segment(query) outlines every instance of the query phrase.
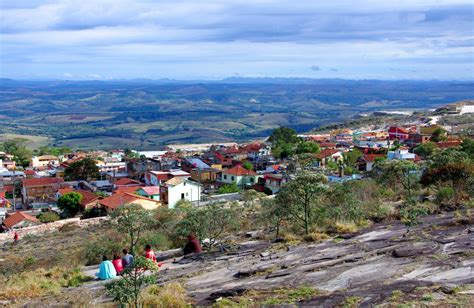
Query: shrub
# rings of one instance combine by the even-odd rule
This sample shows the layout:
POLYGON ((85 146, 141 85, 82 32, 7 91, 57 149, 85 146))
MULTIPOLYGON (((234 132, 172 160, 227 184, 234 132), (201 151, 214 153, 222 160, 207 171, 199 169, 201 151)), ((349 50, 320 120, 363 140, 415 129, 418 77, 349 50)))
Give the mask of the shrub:
POLYGON ((443 206, 451 205, 455 196, 455 190, 451 187, 441 187, 438 191, 436 195, 436 199, 435 200, 438 205, 443 206))
POLYGON ((60 216, 57 214, 53 212, 46 212, 38 215, 37 218, 43 223, 48 223, 52 222, 57 221, 60 219, 60 216))
POLYGON ((235 193, 240 191, 240 188, 235 184, 237 183, 234 183, 230 184, 225 184, 218 189, 217 194, 222 194, 235 193))
POLYGON ((61 232, 67 232, 75 230, 79 228, 78 224, 71 222, 65 224, 58 229, 61 232))
POLYGON ((144 306, 155 307, 163 307, 178 308, 191 306, 187 302, 186 293, 184 288, 178 283, 171 283, 163 286, 153 285, 146 288, 142 291, 142 303, 144 306))
POLYGON ((306 242, 316 242, 324 240, 329 238, 329 236, 325 233, 315 232, 311 232, 303 237, 306 242))

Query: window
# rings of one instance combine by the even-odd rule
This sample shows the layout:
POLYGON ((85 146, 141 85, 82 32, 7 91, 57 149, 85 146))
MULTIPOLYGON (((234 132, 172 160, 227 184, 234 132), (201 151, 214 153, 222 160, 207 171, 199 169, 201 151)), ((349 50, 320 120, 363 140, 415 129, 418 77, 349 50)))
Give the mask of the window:
POLYGON ((184 182, 183 185, 186 186, 186 182, 184 182))
POLYGON ((254 182, 254 178, 252 176, 250 179, 250 182, 254 182))
POLYGON ((184 200, 185 196, 183 192, 181 195, 181 200, 184 200))
POLYGON ((231 176, 231 180, 234 181, 235 179, 235 177, 233 176, 231 176))
POLYGON ((225 180, 227 179, 227 175, 225 175, 223 176, 225 180))

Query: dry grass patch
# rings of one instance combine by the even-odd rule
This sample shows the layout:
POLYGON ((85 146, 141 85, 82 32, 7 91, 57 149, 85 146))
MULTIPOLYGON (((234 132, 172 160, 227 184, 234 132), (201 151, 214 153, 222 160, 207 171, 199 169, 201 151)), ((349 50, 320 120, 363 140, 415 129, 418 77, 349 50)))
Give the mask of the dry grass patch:
POLYGON ((185 289, 178 283, 172 283, 162 286, 153 285, 146 288, 142 291, 142 303, 144 307, 151 307, 176 308, 189 307, 191 306, 188 302, 185 289))

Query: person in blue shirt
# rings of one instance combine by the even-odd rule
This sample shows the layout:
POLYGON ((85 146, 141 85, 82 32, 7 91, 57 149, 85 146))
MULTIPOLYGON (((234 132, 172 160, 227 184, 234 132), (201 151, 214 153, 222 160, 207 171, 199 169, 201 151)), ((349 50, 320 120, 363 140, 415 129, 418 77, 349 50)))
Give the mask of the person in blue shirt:
POLYGON ((108 260, 107 256, 103 255, 103 260, 100 264, 99 267, 99 271, 96 275, 99 280, 106 280, 115 278, 117 274, 115 269, 111 261, 108 260))
POLYGON ((129 250, 125 248, 122 252, 123 252, 122 261, 123 268, 131 267, 133 263, 134 259, 133 255, 132 255, 127 251, 129 250))

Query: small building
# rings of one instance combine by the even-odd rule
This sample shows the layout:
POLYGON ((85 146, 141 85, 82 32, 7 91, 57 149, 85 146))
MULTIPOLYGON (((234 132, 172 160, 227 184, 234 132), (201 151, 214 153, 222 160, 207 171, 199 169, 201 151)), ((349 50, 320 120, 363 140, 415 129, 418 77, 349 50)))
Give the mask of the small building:
POLYGON ((52 201, 56 200, 56 194, 63 185, 64 181, 62 178, 52 177, 47 178, 37 178, 23 179, 22 183, 23 186, 22 191, 23 202, 26 204, 37 201, 52 201))
POLYGON ((145 186, 147 187, 142 187, 137 190, 136 193, 139 195, 155 200, 160 200, 160 186, 145 186))
POLYGON ((290 178, 287 176, 283 174, 268 174, 264 176, 265 182, 265 186, 264 184, 265 189, 273 194, 277 193, 282 189, 285 184, 289 182, 290 178))
POLYGON ((240 165, 235 166, 235 167, 228 169, 222 171, 219 181, 223 183, 230 184, 234 183, 239 186, 253 185, 257 183, 259 177, 263 177, 255 172, 256 171, 246 169, 240 165))
POLYGON ((360 157, 356 163, 357 169, 360 171, 365 171, 370 172, 373 168, 373 166, 377 159, 382 159, 386 158, 384 154, 365 154, 361 157, 360 157))
POLYGON ((182 177, 176 177, 167 181, 161 186, 160 195, 160 200, 170 208, 174 208, 176 204, 181 200, 186 200, 191 202, 195 202, 201 199, 201 185, 198 183, 187 179, 182 177))
POLYGON ((192 175, 191 174, 187 172, 180 169, 171 169, 173 170, 165 171, 150 171, 146 173, 145 178, 145 184, 155 186, 159 186, 163 183, 173 178, 178 177, 188 178, 192 175))
POLYGON ((33 226, 41 224, 41 222, 35 217, 22 212, 16 212, 14 213, 6 216, 5 220, 3 222, 4 227, 8 229, 15 229, 33 226))
POLYGON ((390 160, 409 160, 416 161, 420 159, 416 157, 418 156, 417 155, 413 153, 410 153, 408 149, 403 147, 400 148, 394 151, 388 151, 387 155, 387 159, 390 160))
POLYGON ((105 208, 108 213, 112 212, 121 206, 128 204, 135 204, 140 206, 148 210, 152 210, 157 208, 161 205, 160 201, 151 199, 138 195, 125 192, 114 193, 113 195, 98 201, 99 205, 105 208))
POLYGON ((342 152, 336 149, 333 149, 327 148, 322 150, 318 153, 315 156, 317 160, 317 165, 318 167, 322 167, 326 166, 327 163, 332 162, 336 162, 343 161, 343 157, 342 152))
POLYGON ((30 166, 34 168, 42 168, 50 166, 56 167, 59 166, 60 162, 58 157, 53 155, 45 155, 41 156, 35 156, 31 158, 30 166))
POLYGON ((409 130, 405 129, 406 128, 395 126, 393 126, 388 129, 389 140, 405 140, 409 139, 409 130))

